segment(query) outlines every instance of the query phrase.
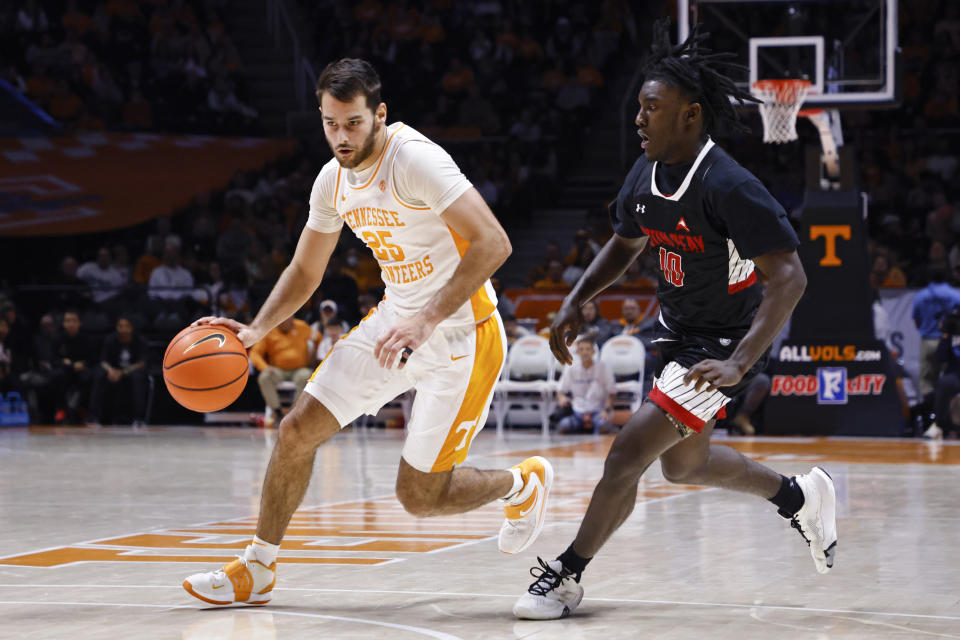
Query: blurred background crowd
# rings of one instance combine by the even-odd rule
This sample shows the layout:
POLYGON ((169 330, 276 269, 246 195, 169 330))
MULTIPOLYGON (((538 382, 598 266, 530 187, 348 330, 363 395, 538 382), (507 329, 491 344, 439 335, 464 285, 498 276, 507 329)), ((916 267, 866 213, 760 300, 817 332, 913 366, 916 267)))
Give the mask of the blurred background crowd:
MULTIPOLYGON (((304 44, 303 54, 320 68, 333 59, 353 55, 371 60, 382 76, 390 121, 403 120, 445 145, 512 235, 516 253, 498 275, 498 289, 567 292, 611 234, 606 208, 627 168, 617 150, 621 118, 632 137, 633 105, 624 112, 619 107, 647 44, 653 17, 675 10, 670 2, 632 3, 625 0, 524 2, 520 0, 323 1, 290 3, 304 44), (550 225, 550 211, 575 197, 583 212, 578 219, 550 225)), ((318 126, 312 135, 300 137, 294 153, 256 170, 238 170, 227 186, 196 195, 189 205, 142 224, 95 234, 19 241, 5 236, 0 291, 0 392, 17 391, 30 400, 31 420, 41 422, 155 421, 160 356, 168 339, 196 317, 224 314, 245 322, 254 315, 290 257, 307 214, 307 200, 314 177, 330 156, 318 126)), ((65 133, 142 131, 250 136, 275 134, 259 116, 271 107, 254 97, 255 52, 235 14, 250 4, 211 0, 15 0, 0 7, 0 83, 48 114, 65 133)), ((904 65, 903 105, 895 110, 843 112, 845 136, 858 149, 859 183, 870 199, 870 284, 874 289, 960 285, 960 191, 958 185, 960 12, 953 1, 900 2, 900 28, 904 65)), ((303 366, 313 366, 325 352, 320 343, 355 323, 384 293, 371 253, 346 231, 317 293, 297 316, 310 327, 303 366)), ((792 214, 802 205, 804 184, 795 149, 761 144, 758 117, 749 115, 754 133, 723 140, 792 214)), ((641 334, 645 317, 631 295, 651 295, 657 281, 648 255, 632 266, 617 285, 628 294, 619 317, 597 313, 591 329, 598 343, 617 333, 641 334)), ((544 327, 518 324, 510 297, 502 294, 501 308, 514 336, 544 327)), ((640 150, 630 141, 628 165, 640 150)), ((247 405, 264 407, 259 395, 247 405)))

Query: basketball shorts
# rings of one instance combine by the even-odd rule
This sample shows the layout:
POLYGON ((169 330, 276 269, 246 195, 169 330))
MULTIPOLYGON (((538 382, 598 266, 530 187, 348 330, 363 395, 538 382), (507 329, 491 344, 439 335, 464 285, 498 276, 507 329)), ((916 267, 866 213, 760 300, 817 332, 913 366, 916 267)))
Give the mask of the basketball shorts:
POLYGON ((382 303, 334 345, 308 381, 305 391, 321 402, 334 416, 342 427, 363 414, 375 415, 383 405, 410 389, 416 390, 402 455, 408 464, 423 472, 448 471, 465 460, 472 440, 485 424, 496 381, 500 375, 506 351, 506 338, 498 312, 476 325, 449 328, 438 327, 424 344, 413 351, 403 369, 381 367, 374 355, 375 341, 399 319, 388 305, 382 303))
POLYGON ((667 413, 682 435, 688 435, 690 431, 700 433, 705 425, 712 419, 725 417, 725 406, 748 386, 755 376, 766 367, 769 350, 758 360, 736 385, 718 388, 712 392, 702 388, 698 393, 693 384, 685 385, 682 379, 694 365, 706 359, 725 360, 731 356, 739 344, 740 339, 718 338, 678 334, 660 323, 658 335, 654 339, 660 349, 662 367, 658 372, 648 399, 667 413))

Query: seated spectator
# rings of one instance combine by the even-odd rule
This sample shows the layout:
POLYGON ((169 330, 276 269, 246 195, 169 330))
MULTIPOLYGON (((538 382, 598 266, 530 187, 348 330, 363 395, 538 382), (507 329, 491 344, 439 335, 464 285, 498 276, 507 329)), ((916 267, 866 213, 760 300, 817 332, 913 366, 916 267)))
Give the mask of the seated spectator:
POLYGON ((595 341, 589 336, 579 336, 574 346, 577 357, 571 365, 564 368, 560 378, 557 394, 557 403, 560 408, 570 407, 572 412, 557 423, 557 433, 577 433, 585 431, 596 433, 611 433, 617 430, 611 421, 613 416, 613 407, 616 393, 614 376, 608 366, 602 362, 594 360, 595 341))
POLYGON ((520 325, 517 321, 516 317, 511 314, 509 315, 502 315, 503 323, 508 345, 512 345, 517 340, 523 336, 530 335, 530 331, 520 325))
POLYGON ((63 331, 56 345, 53 366, 53 374, 50 384, 54 398, 54 422, 79 423, 90 389, 96 357, 94 346, 89 338, 81 333, 81 321, 77 310, 68 310, 63 314, 62 323, 63 331))
POLYGON ((265 422, 267 429, 276 426, 277 417, 285 415, 287 410, 282 408, 277 388, 281 382, 292 381, 296 387, 296 395, 299 396, 312 372, 310 342, 315 334, 307 323, 294 317, 289 317, 271 331, 250 350, 250 358, 255 368, 259 371, 258 384, 270 414, 265 422))
POLYGON ((581 312, 583 319, 583 324, 581 328, 581 334, 592 337, 595 342, 598 346, 602 346, 615 332, 615 327, 599 314, 598 308, 595 302, 589 301, 581 306, 581 312))
POLYGON ((20 381, 26 395, 33 424, 52 424, 54 417, 55 401, 53 397, 54 393, 51 383, 54 377, 54 366, 57 362, 57 349, 60 338, 55 319, 51 313, 42 316, 39 325, 39 333, 35 336, 33 356, 29 370, 21 374, 20 381))
POLYGON ((154 326, 159 327, 175 328, 183 324, 190 315, 192 298, 194 283, 193 275, 179 263, 181 262, 179 247, 169 244, 164 251, 162 264, 154 269, 150 276, 148 287, 148 296, 154 303, 154 326))
POLYGON ((90 403, 90 416, 87 422, 92 426, 98 426, 106 408, 116 422, 118 400, 132 399, 133 426, 144 426, 147 386, 146 363, 147 347, 142 337, 135 332, 133 324, 128 316, 120 315, 117 320, 114 332, 106 337, 102 346, 99 365, 95 371, 90 403))
POLYGON ((648 290, 652 291, 656 289, 657 284, 655 280, 647 277, 643 275, 643 266, 641 260, 636 260, 627 267, 625 272, 617 282, 617 286, 623 288, 648 290))
POLYGON ((311 329, 317 334, 325 335, 326 331, 325 327, 332 322, 336 322, 340 324, 342 333, 349 331, 350 326, 338 316, 338 312, 339 308, 336 302, 329 299, 327 299, 320 302, 319 309, 319 317, 315 322, 311 324, 311 329))
POLYGON ((542 262, 534 266, 527 274, 526 282, 528 286, 533 286, 538 281, 546 277, 548 268, 551 262, 561 259, 561 252, 559 246, 553 242, 548 242, 546 246, 544 258, 542 262))
POLYGON ((225 290, 219 295, 218 306, 223 315, 245 322, 250 317, 251 309, 248 290, 248 283, 245 269, 235 269, 232 271, 228 271, 225 276, 225 290))
POLYGON ((90 286, 93 301, 96 306, 109 312, 119 311, 119 298, 121 290, 125 283, 125 275, 114 267, 110 250, 105 245, 98 249, 96 261, 89 261, 80 266, 76 276, 90 286))
POLYGON ((217 77, 207 95, 207 106, 210 111, 218 115, 221 120, 221 125, 230 129, 235 129, 240 126, 247 127, 257 119, 258 113, 255 109, 241 102, 235 93, 234 83, 225 77, 217 77))
POLYGON ((218 304, 226 286, 222 275, 222 271, 219 262, 213 261, 207 265, 204 281, 199 284, 192 294, 194 300, 200 307, 199 312, 204 315, 221 315, 218 304))
POLYGON ((569 291, 572 287, 563 279, 564 269, 563 263, 559 260, 553 260, 549 263, 545 277, 539 280, 534 283, 534 288, 540 290, 564 292, 569 291))
POLYGON ((0 393, 6 393, 10 391, 19 389, 19 382, 16 378, 13 371, 14 357, 10 349, 7 344, 9 335, 9 325, 5 318, 0 315, 0 393))
POLYGON ((882 253, 875 256, 872 265, 870 276, 870 281, 871 285, 874 289, 906 286, 906 278, 902 271, 896 267, 891 267, 888 255, 882 253))
POLYGON ((56 296, 56 303, 59 308, 71 308, 81 310, 86 308, 90 302, 91 294, 85 282, 77 277, 78 265, 76 259, 69 255, 62 258, 59 275, 54 279, 53 284, 58 285, 60 289, 56 296))
POLYGON ((147 238, 147 249, 145 253, 139 257, 135 265, 133 275, 133 282, 140 284, 146 284, 148 283, 154 269, 162 263, 161 257, 164 249, 164 241, 160 236, 152 235, 147 238))
POLYGON ((632 298, 626 298, 622 304, 622 316, 619 321, 620 328, 619 335, 637 335, 641 330, 641 326, 643 319, 638 301, 632 298))
POLYGON ((33 355, 33 333, 30 327, 18 313, 16 305, 11 301, 6 301, 0 307, 0 315, 7 321, 8 333, 6 340, 6 345, 15 361, 13 370, 19 373, 25 372, 33 355))
POLYGON ((129 284, 132 278, 132 268, 129 262, 129 254, 127 248, 124 244, 115 244, 112 249, 112 268, 119 273, 123 280, 123 286, 129 284))
POLYGON ((590 242, 589 234, 586 230, 582 229, 577 231, 574 237, 574 243, 570 252, 564 260, 566 267, 563 274, 563 279, 572 287, 576 284, 595 257, 595 253, 590 242))
POLYGON ((339 320, 334 317, 326 321, 323 327, 322 338, 317 344, 314 354, 314 361, 318 362, 322 361, 333 347, 336 342, 344 335, 343 325, 339 320))

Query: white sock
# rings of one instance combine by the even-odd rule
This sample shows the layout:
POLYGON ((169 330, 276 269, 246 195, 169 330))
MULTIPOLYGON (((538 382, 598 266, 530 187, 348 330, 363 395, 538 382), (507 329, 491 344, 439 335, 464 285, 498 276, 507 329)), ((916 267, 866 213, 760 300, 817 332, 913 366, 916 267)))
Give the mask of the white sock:
POLYGON ((268 567, 274 563, 278 554, 280 546, 269 543, 255 536, 252 542, 247 548, 245 555, 246 559, 253 559, 268 567))
POLYGON ((522 489, 524 482, 519 468, 515 467, 507 470, 513 474, 513 484, 511 490, 501 499, 508 500, 517 494, 522 489))

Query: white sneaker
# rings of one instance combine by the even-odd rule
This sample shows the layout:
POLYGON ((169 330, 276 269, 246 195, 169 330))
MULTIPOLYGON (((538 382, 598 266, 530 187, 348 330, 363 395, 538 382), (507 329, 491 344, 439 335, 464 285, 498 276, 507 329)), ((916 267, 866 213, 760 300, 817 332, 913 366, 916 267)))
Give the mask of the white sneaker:
POLYGON ((252 552, 243 554, 217 571, 191 575, 182 584, 183 588, 193 596, 209 604, 220 605, 246 604, 259 605, 268 603, 272 598, 272 592, 276 579, 276 561, 268 567, 253 558, 252 552))
POLYGON ((569 616, 581 602, 584 592, 574 575, 567 571, 559 560, 545 561, 538 557, 539 567, 530 568, 530 573, 537 579, 519 599, 514 605, 513 612, 516 617, 522 619, 542 620, 557 619, 569 616))
POLYGON ((515 467, 520 469, 523 485, 516 495, 509 499, 504 507, 505 519, 498 536, 498 547, 501 552, 509 554, 519 553, 532 544, 542 529, 544 523, 546 501, 553 482, 554 474, 551 464, 544 457, 534 456, 525 460, 515 467))
POLYGON ((931 423, 930 427, 923 433, 923 437, 927 439, 935 440, 939 440, 943 439, 943 430, 935 423, 931 423))
POLYGON ((828 473, 820 467, 814 467, 809 474, 796 475, 795 480, 804 494, 804 504, 791 520, 791 526, 797 529, 808 544, 818 572, 825 575, 833 567, 836 554, 838 537, 836 521, 836 495, 834 483, 828 473))

